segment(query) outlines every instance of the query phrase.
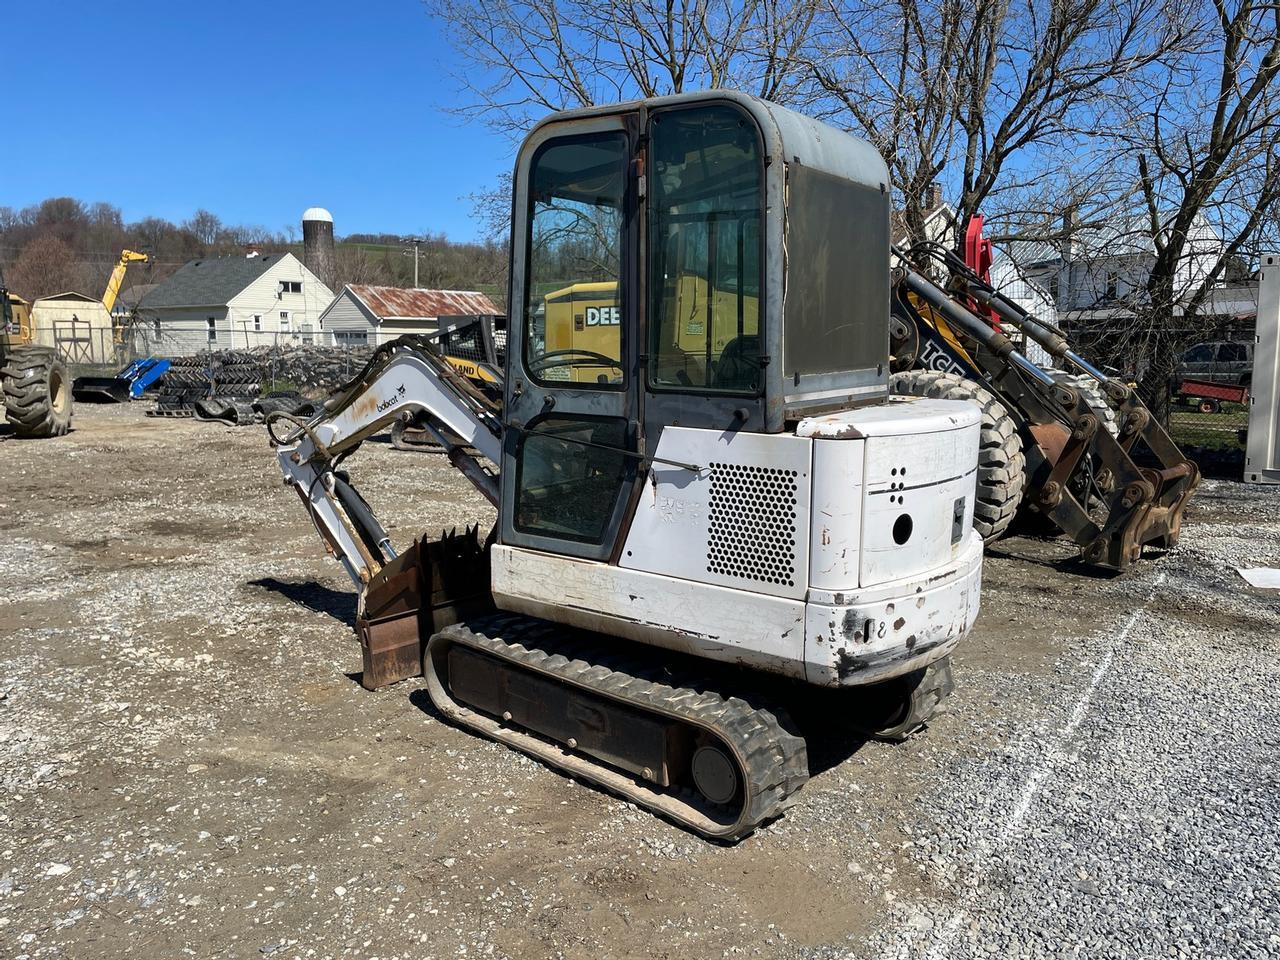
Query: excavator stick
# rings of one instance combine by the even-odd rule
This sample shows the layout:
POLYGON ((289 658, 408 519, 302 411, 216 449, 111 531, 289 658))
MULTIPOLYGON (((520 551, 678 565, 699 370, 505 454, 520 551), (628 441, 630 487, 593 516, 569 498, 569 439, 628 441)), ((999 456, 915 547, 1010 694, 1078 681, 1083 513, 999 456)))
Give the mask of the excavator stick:
POLYGON ((914 365, 953 373, 982 385, 998 399, 1016 425, 1026 458, 1024 505, 1047 518, 1079 545, 1084 562, 1119 571, 1140 558, 1146 544, 1164 550, 1176 545, 1186 504, 1199 483, 1199 470, 1181 451, 1128 384, 1106 375, 1073 351, 1060 328, 1037 318, 996 291, 955 254, 937 244, 920 244, 908 251, 893 249, 900 265, 895 272, 895 319, 891 332, 896 370, 914 365), (1046 370, 1021 353, 1011 336, 1020 334, 1043 347, 1063 370, 1046 370), (933 282, 916 265, 940 265, 950 277, 946 288, 933 282), (1116 420, 1114 434, 1100 415, 1109 410, 1116 420))

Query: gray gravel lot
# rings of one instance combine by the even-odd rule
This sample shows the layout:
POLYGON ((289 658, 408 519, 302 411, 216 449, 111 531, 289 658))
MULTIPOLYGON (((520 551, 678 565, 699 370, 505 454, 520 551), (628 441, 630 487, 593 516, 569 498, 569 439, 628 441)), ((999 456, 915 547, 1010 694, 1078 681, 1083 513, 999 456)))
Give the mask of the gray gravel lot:
MULTIPOLYGON (((1087 576, 1067 561, 1073 551, 1059 542, 1014 537, 989 552, 980 621, 956 657, 957 690, 949 712, 907 745, 821 744, 819 771, 786 816, 735 847, 714 846, 508 751, 438 722, 416 680, 370 695, 352 679, 360 660, 348 628, 354 605, 343 573, 324 554, 293 494, 280 487, 260 430, 144 419, 138 407, 79 409, 73 435, 39 443, 0 440, 0 702, 0 957, 794 957, 1280 957, 1276 872, 1280 827, 1276 718, 1280 599, 1242 583, 1235 565, 1280 565, 1280 492, 1215 481, 1201 487, 1179 549, 1115 579, 1087 576)), ((369 443, 351 466, 395 538, 492 517, 485 502, 440 460, 369 443)))

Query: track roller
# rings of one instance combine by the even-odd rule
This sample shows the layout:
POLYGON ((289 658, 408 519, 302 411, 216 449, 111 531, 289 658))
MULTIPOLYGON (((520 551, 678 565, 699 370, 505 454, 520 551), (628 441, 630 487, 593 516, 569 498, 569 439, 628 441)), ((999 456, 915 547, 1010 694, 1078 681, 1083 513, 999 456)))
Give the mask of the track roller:
POLYGON ((782 812, 809 776, 805 740, 788 730, 786 720, 775 710, 710 690, 701 674, 697 686, 685 685, 667 669, 612 654, 626 646, 622 642, 523 616, 500 614, 444 628, 429 639, 423 655, 423 671, 432 702, 448 720, 526 753, 570 775, 592 783, 709 838, 737 841, 782 812))

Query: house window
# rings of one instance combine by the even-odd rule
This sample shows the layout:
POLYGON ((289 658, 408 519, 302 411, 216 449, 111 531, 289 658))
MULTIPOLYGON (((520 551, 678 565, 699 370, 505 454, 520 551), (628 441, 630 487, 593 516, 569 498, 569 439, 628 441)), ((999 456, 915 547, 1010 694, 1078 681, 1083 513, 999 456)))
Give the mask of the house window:
POLYGON ((290 325, 290 315, 289 311, 280 311, 280 327, 283 331, 289 329, 290 325))
POLYGON ((214 317, 210 317, 206 319, 207 333, 207 341, 214 344, 217 340, 216 322, 214 317))
POLYGON ((1048 284, 1048 293, 1050 298, 1056 303, 1059 293, 1059 275, 1055 272, 1049 277, 1048 284))
POLYGON ((162 331, 161 322, 158 318, 153 320, 153 328, 155 336, 159 338, 162 331))
POLYGON ((302 286, 300 281, 281 281, 281 293, 301 293, 301 288, 302 286))
POLYGON ((261 332, 262 328, 262 320, 261 315, 254 315, 253 320, 253 328, 255 332, 261 332))
POLYGON ((1118 275, 1114 272, 1109 271, 1106 276, 1106 287, 1105 296, 1107 300, 1116 300, 1118 292, 1118 275))

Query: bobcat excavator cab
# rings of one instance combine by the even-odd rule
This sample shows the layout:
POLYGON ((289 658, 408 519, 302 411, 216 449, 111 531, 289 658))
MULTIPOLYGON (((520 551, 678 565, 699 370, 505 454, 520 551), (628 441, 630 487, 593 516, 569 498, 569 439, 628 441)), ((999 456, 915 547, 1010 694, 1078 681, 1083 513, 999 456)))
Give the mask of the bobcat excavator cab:
POLYGON ((433 703, 450 721, 516 748, 710 837, 737 839, 780 812, 808 777, 806 742, 759 692, 759 680, 773 674, 773 688, 833 688, 848 708, 889 691, 898 699, 881 732, 898 738, 920 727, 951 689, 949 656, 977 615, 983 548, 972 524, 980 412, 970 403, 889 395, 889 204, 886 166, 870 145, 793 112, 742 94, 716 91, 554 114, 530 132, 515 167, 508 343, 500 403, 459 374, 427 339, 407 337, 378 349, 365 369, 308 422, 278 414, 268 422, 281 468, 361 593, 357 629, 366 651, 366 686, 422 672, 433 703), (361 442, 401 416, 419 416, 458 468, 497 506, 497 523, 483 546, 472 533, 397 549, 339 465, 361 442), (597 311, 591 340, 572 337, 576 297, 597 311))

